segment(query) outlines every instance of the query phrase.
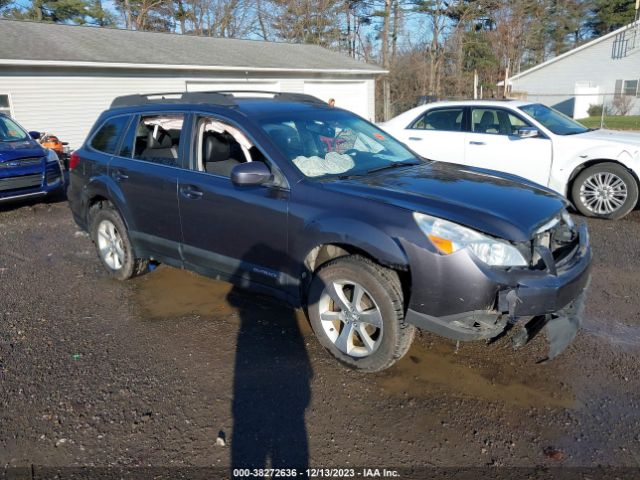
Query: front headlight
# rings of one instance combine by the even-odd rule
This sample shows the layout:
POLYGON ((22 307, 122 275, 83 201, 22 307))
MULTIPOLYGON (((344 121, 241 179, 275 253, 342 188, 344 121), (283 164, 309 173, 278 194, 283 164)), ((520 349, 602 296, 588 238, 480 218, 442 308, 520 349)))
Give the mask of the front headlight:
POLYGON ((506 267, 513 266, 527 266, 528 263, 520 251, 512 245, 504 241, 492 238, 469 228, 441 219, 420 213, 414 211, 413 215, 416 222, 419 227, 438 250, 441 254, 448 255, 465 248, 474 253, 480 260, 489 265, 506 267))
POLYGON ((47 163, 59 162, 59 159, 55 151, 50 149, 47 149, 47 155, 46 159, 47 163))

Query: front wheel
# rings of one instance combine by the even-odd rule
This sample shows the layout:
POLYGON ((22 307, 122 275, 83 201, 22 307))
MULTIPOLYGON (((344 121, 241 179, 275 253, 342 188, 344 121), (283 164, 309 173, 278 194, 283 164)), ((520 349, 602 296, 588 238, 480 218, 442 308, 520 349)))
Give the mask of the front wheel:
POLYGON ((415 326, 404 323, 402 290, 397 273, 360 256, 346 256, 329 262, 318 270, 312 281, 310 289, 308 312, 312 327, 321 344, 336 358, 350 367, 369 372, 381 371, 391 366, 406 354, 414 338, 415 326))
POLYGON ((585 216, 607 219, 620 219, 632 211, 638 200, 638 185, 632 174, 624 166, 614 163, 600 163, 585 169, 575 179, 572 189, 572 199, 577 209, 585 216))
POLYGON ((117 211, 109 203, 100 203, 91 208, 91 225, 90 229, 91 237, 94 242, 99 257, 103 265, 111 276, 119 280, 125 280, 142 273, 148 266, 147 260, 134 257, 133 250, 125 224, 117 211))

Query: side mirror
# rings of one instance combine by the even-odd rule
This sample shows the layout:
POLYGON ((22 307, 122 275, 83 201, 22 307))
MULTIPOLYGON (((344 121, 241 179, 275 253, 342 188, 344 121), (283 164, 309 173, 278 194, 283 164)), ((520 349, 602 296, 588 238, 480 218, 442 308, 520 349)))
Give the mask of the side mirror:
POLYGON ((32 139, 36 140, 40 139, 41 135, 40 132, 34 131, 30 131, 29 134, 32 139))
POLYGON ((516 131, 516 135, 522 139, 530 138, 534 138, 539 136, 539 131, 538 129, 534 127, 524 126, 525 127, 521 127, 516 131))
POLYGON ((253 161, 251 162, 241 163, 233 168, 231 172, 231 181, 236 185, 242 186, 243 185, 258 185, 266 183, 272 179, 272 175, 270 170, 263 162, 257 161, 253 161))

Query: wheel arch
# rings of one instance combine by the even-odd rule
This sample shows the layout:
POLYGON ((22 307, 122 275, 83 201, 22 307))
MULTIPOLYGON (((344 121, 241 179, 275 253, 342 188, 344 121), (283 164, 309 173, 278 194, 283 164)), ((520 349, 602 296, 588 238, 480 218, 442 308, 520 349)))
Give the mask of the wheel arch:
POLYGON ((121 217, 128 231, 135 227, 130 222, 131 216, 121 191, 111 185, 110 178, 97 177, 90 180, 84 189, 83 196, 83 200, 86 210, 86 220, 88 228, 90 228, 90 209, 99 202, 108 202, 114 207, 121 217))
MULTIPOLYGON (((338 258, 355 255, 358 255, 368 259, 375 263, 395 271, 399 278, 403 292, 405 312, 410 297, 411 287, 411 274, 408 261, 402 264, 390 262, 386 259, 378 258, 364 247, 352 243, 332 242, 326 242, 324 243, 319 243, 308 251, 303 262, 304 270, 303 277, 303 281, 300 286, 300 297, 306 302, 308 291, 314 273, 325 264, 338 258)), ((402 250, 400 246, 397 247, 402 250)))
POLYGON ((637 173, 619 160, 606 158, 600 158, 598 159, 592 159, 584 162, 575 167, 570 175, 565 188, 565 197, 569 199, 573 202, 572 194, 571 194, 575 180, 582 171, 593 166, 604 163, 611 163, 619 165, 627 170, 634 178, 639 188, 640 188, 640 179, 637 173))

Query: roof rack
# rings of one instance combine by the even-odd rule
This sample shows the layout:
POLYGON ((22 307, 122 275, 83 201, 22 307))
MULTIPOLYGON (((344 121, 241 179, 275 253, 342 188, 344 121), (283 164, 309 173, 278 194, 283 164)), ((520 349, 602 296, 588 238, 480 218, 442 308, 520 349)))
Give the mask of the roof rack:
POLYGON ((306 94, 287 92, 262 91, 258 90, 225 90, 223 91, 209 92, 212 93, 219 93, 231 95, 235 97, 238 93, 242 96, 251 97, 251 96, 272 95, 273 100, 288 101, 292 101, 316 104, 321 105, 326 105, 326 103, 314 96, 306 94))
POLYGON ((121 96, 114 99, 111 104, 111 108, 134 106, 162 103, 204 103, 228 106, 236 105, 233 99, 226 95, 215 92, 166 92, 162 93, 136 94, 121 96))
POLYGON ((240 94, 244 96, 250 96, 273 95, 273 100, 302 102, 320 105, 326 105, 326 103, 313 96, 305 94, 282 92, 243 90, 226 90, 222 91, 184 92, 173 92, 142 94, 135 94, 117 97, 111 102, 111 108, 135 106, 163 103, 194 103, 211 104, 225 106, 237 106, 236 94, 240 94))

